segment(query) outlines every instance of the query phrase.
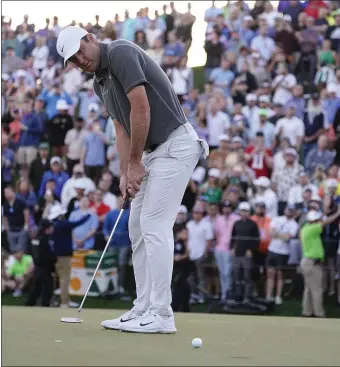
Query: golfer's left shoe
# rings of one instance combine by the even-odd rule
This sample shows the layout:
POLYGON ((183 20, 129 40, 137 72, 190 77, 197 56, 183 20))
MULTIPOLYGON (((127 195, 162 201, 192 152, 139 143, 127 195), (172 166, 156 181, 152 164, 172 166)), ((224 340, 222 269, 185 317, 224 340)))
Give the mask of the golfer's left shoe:
POLYGON ((120 325, 120 330, 125 332, 146 333, 152 333, 171 334, 176 333, 175 321, 173 315, 169 316, 161 316, 155 313, 151 310, 149 310, 141 316, 135 319, 120 325))

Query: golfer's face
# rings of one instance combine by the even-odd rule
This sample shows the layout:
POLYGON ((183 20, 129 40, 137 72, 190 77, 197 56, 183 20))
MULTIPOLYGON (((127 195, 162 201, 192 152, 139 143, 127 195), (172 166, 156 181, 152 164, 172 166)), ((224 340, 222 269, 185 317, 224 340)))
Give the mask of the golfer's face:
POLYGON ((81 39, 80 50, 70 58, 69 61, 76 65, 79 68, 86 72, 94 73, 97 68, 99 64, 99 51, 96 46, 93 42, 87 42, 81 39))

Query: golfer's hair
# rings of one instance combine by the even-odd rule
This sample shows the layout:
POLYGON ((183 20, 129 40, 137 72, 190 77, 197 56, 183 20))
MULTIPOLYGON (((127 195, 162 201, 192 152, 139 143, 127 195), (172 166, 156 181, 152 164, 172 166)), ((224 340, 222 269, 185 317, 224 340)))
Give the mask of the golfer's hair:
POLYGON ((83 37, 80 39, 86 42, 87 43, 89 43, 89 41, 87 37, 89 33, 87 34, 83 37))

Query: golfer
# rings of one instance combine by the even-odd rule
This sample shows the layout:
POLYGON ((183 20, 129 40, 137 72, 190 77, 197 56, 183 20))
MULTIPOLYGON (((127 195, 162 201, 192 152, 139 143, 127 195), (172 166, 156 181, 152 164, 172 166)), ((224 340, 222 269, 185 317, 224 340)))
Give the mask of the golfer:
POLYGON ((64 62, 70 61, 85 72, 94 73, 94 90, 106 108, 113 120, 116 132, 121 174, 120 189, 124 197, 128 193, 132 197, 129 229, 133 253, 132 258, 135 276, 137 297, 134 302, 134 307, 119 318, 102 322, 103 328, 145 333, 175 333, 176 329, 171 303, 171 285, 174 251, 174 242, 172 229, 189 179, 200 157, 208 156, 208 147, 205 141, 200 139, 186 118, 170 82, 165 73, 141 48, 126 40, 119 40, 106 44, 98 42, 93 35, 78 27, 71 26, 64 29, 60 34, 57 41, 57 51, 64 58, 64 62))

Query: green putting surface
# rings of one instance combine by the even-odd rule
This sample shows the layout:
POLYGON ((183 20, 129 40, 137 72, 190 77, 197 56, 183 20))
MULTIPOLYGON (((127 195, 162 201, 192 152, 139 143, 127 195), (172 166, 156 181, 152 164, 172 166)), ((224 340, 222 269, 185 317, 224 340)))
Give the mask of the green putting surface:
POLYGON ((77 317, 77 309, 8 307, 3 306, 2 311, 2 365, 7 366, 108 366, 203 365, 235 365, 274 365, 337 366, 340 361, 340 320, 291 318, 202 314, 176 314, 176 324, 178 331, 175 335, 151 335, 126 333, 102 329, 100 323, 103 319, 118 317, 123 311, 115 310, 84 309, 80 315, 84 322, 80 324, 67 324, 59 322, 61 317, 77 317), (204 346, 200 349, 192 349, 191 342, 194 337, 202 338, 204 346))

